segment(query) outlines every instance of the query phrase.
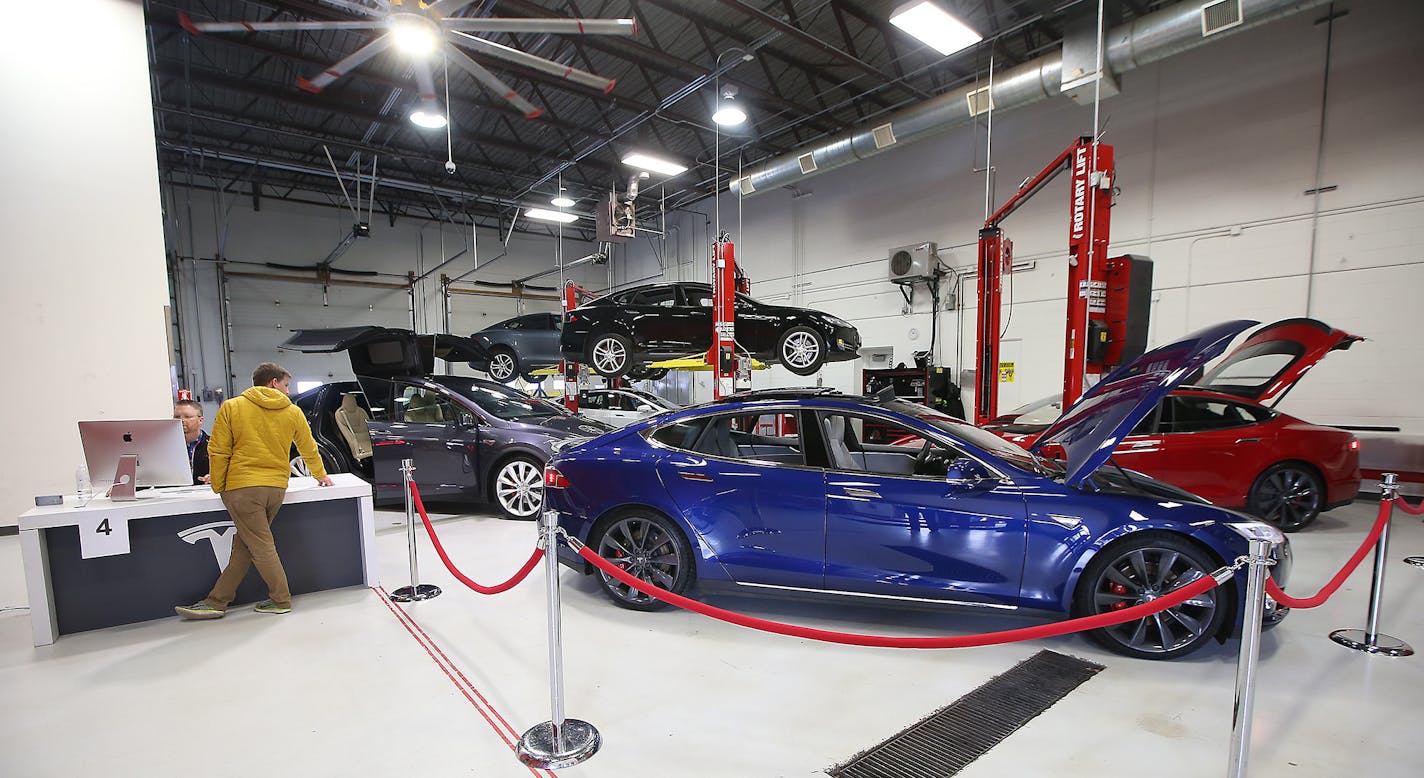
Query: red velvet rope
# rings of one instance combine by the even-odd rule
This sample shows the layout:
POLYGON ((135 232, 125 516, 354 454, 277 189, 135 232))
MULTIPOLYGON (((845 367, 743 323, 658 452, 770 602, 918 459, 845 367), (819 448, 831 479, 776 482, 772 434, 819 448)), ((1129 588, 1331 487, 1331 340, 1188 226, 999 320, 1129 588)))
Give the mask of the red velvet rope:
POLYGON ((1392 502, 1399 508, 1405 512, 1414 515, 1419 515, 1424 514, 1424 501, 1418 507, 1410 506, 1402 497, 1398 497, 1392 502))
POLYGON ((864 646, 926 649, 965 648, 1044 638, 1120 624, 1167 610, 1217 586, 1218 582, 1211 576, 1204 577, 1154 601, 1112 612, 1039 626, 974 635, 927 637, 891 637, 838 632, 786 624, 734 613, 681 596, 630 575, 586 546, 578 548, 579 555, 599 569, 623 583, 664 602, 733 624, 779 634, 828 642, 864 646))
POLYGON ((415 482, 411 481, 409 485, 415 506, 436 551, 447 569, 456 579, 477 593, 489 595, 498 594, 513 588, 525 579, 543 557, 544 550, 536 547, 528 560, 509 580, 494 586, 484 586, 475 582, 458 570, 446 553, 435 532, 424 507, 415 482))
POLYGON ((1267 592, 1275 601, 1292 608, 1308 609, 1320 606, 1329 599, 1355 570, 1369 550, 1377 541, 1391 517, 1391 507, 1399 500, 1391 501, 1382 500, 1376 521, 1370 532, 1342 569, 1313 597, 1303 598, 1291 597, 1281 590, 1274 580, 1268 577, 1266 583, 1267 592))

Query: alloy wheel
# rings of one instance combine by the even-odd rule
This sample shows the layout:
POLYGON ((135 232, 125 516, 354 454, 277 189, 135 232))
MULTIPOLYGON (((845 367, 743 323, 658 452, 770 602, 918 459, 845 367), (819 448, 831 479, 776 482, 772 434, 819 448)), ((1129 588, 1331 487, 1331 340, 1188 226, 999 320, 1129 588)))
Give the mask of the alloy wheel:
POLYGON ((543 492, 543 484, 542 471, 532 462, 525 459, 514 459, 501 468, 496 478, 495 489, 496 498, 503 511, 516 518, 533 518, 542 506, 543 492))
POLYGON ((501 382, 509 380, 515 375, 515 366, 513 357, 509 353, 500 352, 491 356, 488 371, 489 375, 496 380, 501 382))
POLYGON ((1281 467, 1265 475, 1255 490, 1254 508, 1262 518, 1286 529, 1293 530, 1302 528, 1314 520, 1318 514, 1321 506, 1322 496, 1315 475, 1293 467, 1281 467))
POLYGON ((819 341, 815 335, 808 331, 792 332, 786 337, 782 345, 782 361, 790 367, 804 369, 816 363, 819 357, 821 348, 819 341))
MULTIPOLYGON (((646 517, 633 516, 621 519, 608 528, 599 539, 597 552, 603 557, 637 578, 671 591, 676 591, 683 562, 680 545, 681 541, 658 523, 646 517)), ((640 606, 655 605, 658 601, 605 573, 601 573, 605 590, 622 603, 640 606)))
MULTIPOLYGON (((1208 571, 1196 560, 1180 550, 1165 546, 1150 545, 1125 551, 1103 567, 1093 583, 1092 606, 1094 613, 1109 613, 1156 600, 1207 575, 1208 571)), ((1187 653, 1201 643, 1213 627, 1217 610, 1217 600, 1214 592, 1208 591, 1175 607, 1132 621, 1104 628, 1100 631, 1126 653, 1143 656, 1187 653)))
POLYGON ((593 352, 593 363, 596 370, 602 375, 616 374, 622 370, 628 359, 627 351, 622 342, 615 338, 602 338, 595 344, 593 352))

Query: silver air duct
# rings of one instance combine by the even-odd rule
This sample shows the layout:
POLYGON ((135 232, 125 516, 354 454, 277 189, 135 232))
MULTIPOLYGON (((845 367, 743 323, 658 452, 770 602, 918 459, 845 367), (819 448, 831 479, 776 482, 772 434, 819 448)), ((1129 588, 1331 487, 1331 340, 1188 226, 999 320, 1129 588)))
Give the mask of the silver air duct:
MULTIPOLYGON (((965 123, 991 108, 1000 112, 1062 94, 1063 54, 1060 50, 994 75, 992 92, 986 87, 966 86, 899 111, 885 121, 843 133, 807 149, 790 152, 767 161, 730 183, 729 191, 746 196, 795 183, 807 177, 869 157, 891 148, 925 138, 965 123)), ((1225 35, 1234 34, 1325 3, 1330 0, 1187 0, 1107 31, 1104 38, 1105 68, 1116 75, 1184 51, 1225 35)))

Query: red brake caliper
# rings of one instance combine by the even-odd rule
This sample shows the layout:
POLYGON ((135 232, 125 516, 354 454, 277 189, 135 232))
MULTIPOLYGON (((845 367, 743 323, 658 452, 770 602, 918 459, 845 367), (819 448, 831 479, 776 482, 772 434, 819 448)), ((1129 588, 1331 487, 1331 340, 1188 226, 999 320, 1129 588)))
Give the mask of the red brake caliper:
MULTIPOLYGON (((1123 585, 1116 582, 1111 582, 1108 587, 1110 592, 1117 595, 1127 595, 1127 588, 1123 585)), ((1110 605, 1110 610, 1120 610, 1128 607, 1127 601, 1118 601, 1110 605)))

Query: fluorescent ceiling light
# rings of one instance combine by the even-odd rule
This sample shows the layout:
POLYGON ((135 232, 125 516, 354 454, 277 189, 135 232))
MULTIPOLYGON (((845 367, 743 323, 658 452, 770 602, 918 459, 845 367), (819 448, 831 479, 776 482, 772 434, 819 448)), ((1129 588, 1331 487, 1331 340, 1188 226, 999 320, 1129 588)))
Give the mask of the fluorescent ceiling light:
POLYGON ((437 41, 438 29, 422 17, 406 13, 406 18, 396 21, 392 27, 393 42, 397 48, 406 53, 418 57, 427 55, 434 51, 437 41))
POLYGON ((621 162, 637 169, 661 174, 667 176, 674 176, 687 170, 686 166, 663 159, 636 152, 632 152, 624 156, 621 162))
POLYGON ((551 199, 551 204, 557 207, 562 208, 571 207, 575 205, 576 201, 562 194, 561 194, 551 199))
POLYGON ((428 129, 439 129, 446 126, 447 120, 443 112, 437 106, 430 104, 423 104, 409 115, 410 121, 418 126, 428 129))
POLYGON ((944 55, 953 54, 982 40, 982 36, 929 0, 921 0, 898 8, 890 17, 890 22, 932 48, 944 55))
POLYGON ((525 208, 524 213, 527 218, 546 221, 565 223, 573 222, 579 218, 576 214, 539 208, 525 208))

